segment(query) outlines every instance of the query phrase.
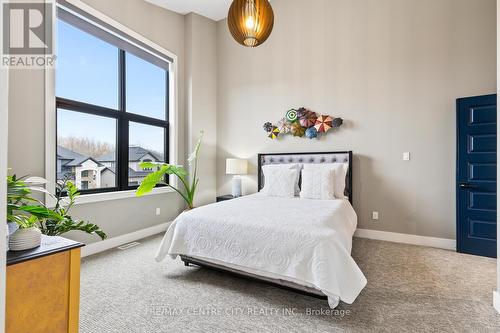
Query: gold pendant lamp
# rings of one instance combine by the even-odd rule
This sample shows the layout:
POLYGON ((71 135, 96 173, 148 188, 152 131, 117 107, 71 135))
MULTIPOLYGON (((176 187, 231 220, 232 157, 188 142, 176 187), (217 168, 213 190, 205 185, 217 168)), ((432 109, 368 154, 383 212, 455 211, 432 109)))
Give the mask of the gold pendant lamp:
POLYGON ((247 47, 256 47, 265 42, 272 32, 274 21, 274 15, 273 10, 268 0, 233 0, 228 13, 228 27, 234 39, 240 44, 247 47))

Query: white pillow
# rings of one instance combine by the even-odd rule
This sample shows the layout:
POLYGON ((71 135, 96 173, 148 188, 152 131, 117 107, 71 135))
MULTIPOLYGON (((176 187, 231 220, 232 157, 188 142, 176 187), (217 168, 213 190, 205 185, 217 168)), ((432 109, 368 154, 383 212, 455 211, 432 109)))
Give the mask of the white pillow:
POLYGON ((335 174, 335 196, 340 199, 342 199, 346 198, 345 193, 346 182, 346 178, 349 166, 349 164, 347 163, 333 163, 336 165, 335 174))
POLYGON ((276 169, 280 169, 287 170, 292 169, 297 170, 297 173, 294 184, 294 194, 295 196, 299 195, 300 191, 299 183, 300 173, 302 166, 301 164, 291 163, 293 164, 276 164, 264 165, 262 168, 264 175, 264 186, 261 192, 266 193, 268 184, 267 186, 266 170, 276 169))
POLYGON ((345 181, 348 169, 348 163, 321 163, 319 164, 304 164, 304 170, 308 170, 320 168, 324 168, 334 170, 334 187, 335 197, 342 199, 346 198, 345 193, 344 195, 345 189, 345 185, 346 187, 345 181))
POLYGON ((265 194, 269 196, 284 197, 294 197, 295 193, 295 180, 299 171, 297 169, 281 168, 265 168, 263 170, 266 184, 265 185, 265 194))
POLYGON ((335 182, 334 175, 334 170, 326 168, 316 168, 312 169, 306 169, 302 170, 302 183, 300 195, 301 198, 316 199, 331 200, 335 199, 334 186, 335 182))

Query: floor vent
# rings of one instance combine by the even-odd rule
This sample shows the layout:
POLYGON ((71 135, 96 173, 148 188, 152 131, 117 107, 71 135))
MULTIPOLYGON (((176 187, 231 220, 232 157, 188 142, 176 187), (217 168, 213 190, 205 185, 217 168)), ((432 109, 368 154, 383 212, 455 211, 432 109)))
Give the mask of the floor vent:
POLYGON ((117 248, 121 250, 126 250, 133 247, 140 245, 140 243, 138 242, 132 242, 130 243, 129 243, 122 245, 118 247, 117 248))

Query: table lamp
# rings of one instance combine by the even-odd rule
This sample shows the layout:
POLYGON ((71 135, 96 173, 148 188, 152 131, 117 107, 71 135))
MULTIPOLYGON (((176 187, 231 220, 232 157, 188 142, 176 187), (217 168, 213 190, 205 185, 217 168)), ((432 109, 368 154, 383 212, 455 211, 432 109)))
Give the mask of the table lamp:
POLYGON ((226 174, 230 175, 234 175, 232 179, 232 197, 240 197, 242 194, 242 181, 240 175, 246 175, 248 171, 248 164, 247 160, 243 159, 238 159, 230 158, 226 160, 226 174))

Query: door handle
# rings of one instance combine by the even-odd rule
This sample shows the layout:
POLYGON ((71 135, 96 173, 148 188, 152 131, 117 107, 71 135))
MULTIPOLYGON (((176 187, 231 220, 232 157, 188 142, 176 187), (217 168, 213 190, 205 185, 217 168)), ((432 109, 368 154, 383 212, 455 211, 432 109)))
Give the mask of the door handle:
POLYGON ((478 187, 469 183, 460 183, 459 186, 460 189, 474 189, 478 187))

